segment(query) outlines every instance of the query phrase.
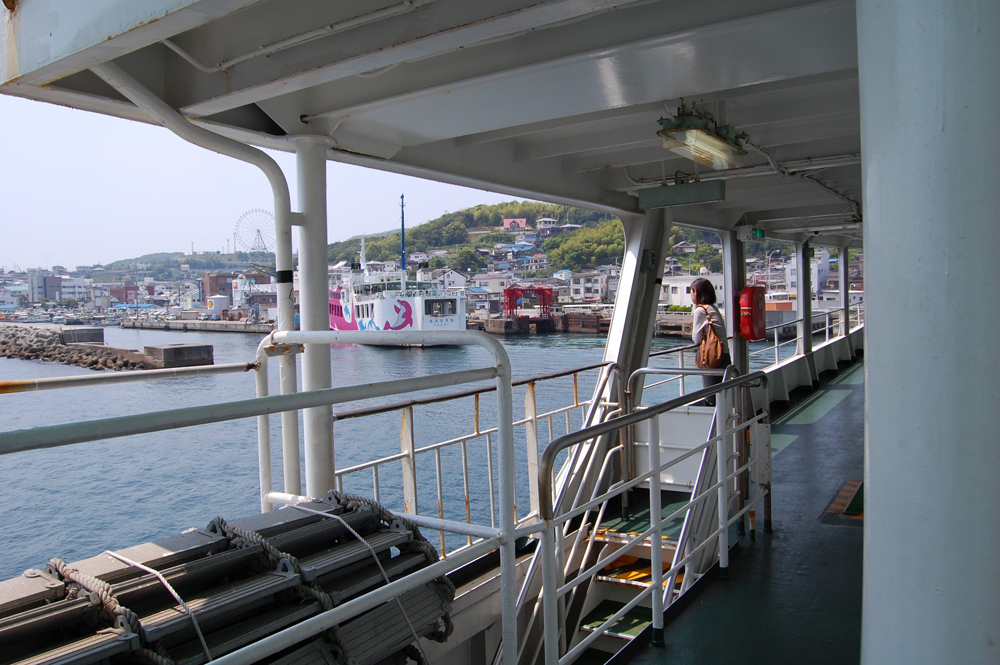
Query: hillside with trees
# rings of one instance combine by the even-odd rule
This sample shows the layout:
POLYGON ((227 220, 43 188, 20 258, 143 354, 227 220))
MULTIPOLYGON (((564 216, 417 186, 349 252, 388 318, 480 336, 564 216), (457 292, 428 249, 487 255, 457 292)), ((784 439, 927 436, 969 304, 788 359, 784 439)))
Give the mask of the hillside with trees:
MULTIPOLYGON (((570 207, 529 201, 523 202, 514 201, 493 205, 481 205, 447 214, 406 230, 406 253, 443 249, 452 253, 447 260, 437 259, 431 267, 450 267, 463 272, 471 272, 485 268, 487 262, 474 250, 514 242, 515 234, 503 232, 503 218, 526 218, 530 227, 534 227, 537 220, 546 217, 558 220, 560 224, 577 224, 583 228, 556 238, 565 242, 587 231, 581 239, 571 243, 571 249, 562 253, 572 257, 562 262, 561 267, 576 270, 592 267, 590 259, 600 257, 602 263, 619 261, 624 247, 620 221, 606 214, 570 207), (617 256, 613 249, 615 242, 608 234, 612 228, 618 229, 617 256), (604 230, 595 234, 594 229, 602 224, 604 230)), ((400 235, 398 231, 375 234, 365 235, 367 259, 383 261, 400 259, 400 235)), ((342 261, 355 261, 359 257, 361 236, 355 237, 329 245, 328 256, 331 263, 342 261)))
MULTIPOLYGON (((549 259, 549 270, 528 274, 542 278, 561 268, 578 272, 606 264, 620 264, 624 253, 624 236, 621 224, 617 217, 578 208, 530 201, 513 201, 494 205, 481 205, 447 214, 406 229, 406 249, 408 253, 447 250, 448 256, 431 258, 431 268, 450 267, 466 274, 476 273, 486 269, 490 261, 476 250, 515 242, 515 234, 502 230, 503 218, 526 218, 530 227, 535 227, 538 219, 549 217, 557 220, 559 224, 575 224, 581 227, 544 240, 540 247, 549 259)), ((263 253, 203 254, 191 255, 177 252, 153 254, 115 262, 104 267, 110 271, 136 271, 164 280, 180 278, 180 265, 188 265, 192 271, 224 271, 245 270, 248 266, 267 272, 273 272, 274 255, 263 253), (139 264, 147 268, 138 271, 139 264)), ((703 267, 719 273, 723 266, 721 253, 712 245, 720 242, 717 234, 689 228, 671 227, 668 241, 671 248, 684 241, 697 247, 692 254, 673 249, 667 252, 679 261, 683 269, 696 272, 703 267)), ((389 261, 400 259, 400 230, 388 230, 365 235, 368 260, 389 261)), ((360 253, 361 235, 327 245, 329 263, 357 261, 360 253)), ((768 239, 746 243, 746 257, 762 257, 774 250, 791 251, 788 243, 768 239)))

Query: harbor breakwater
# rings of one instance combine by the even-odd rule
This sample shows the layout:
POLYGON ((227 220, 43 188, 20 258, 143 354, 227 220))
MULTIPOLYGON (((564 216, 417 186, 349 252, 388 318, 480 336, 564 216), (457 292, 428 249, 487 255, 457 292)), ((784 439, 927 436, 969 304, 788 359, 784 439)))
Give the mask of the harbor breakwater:
POLYGON ((14 324, 0 324, 0 357, 47 361, 79 366, 97 370, 129 370, 156 369, 155 365, 140 354, 126 350, 103 346, 103 333, 100 342, 88 341, 74 329, 62 330, 57 326, 14 324))
POLYGON ((143 370, 185 367, 214 364, 214 352, 212 344, 170 344, 145 346, 142 352, 134 349, 105 346, 103 328, 65 327, 42 325, 0 324, 0 357, 47 361, 84 367, 95 370, 143 370))

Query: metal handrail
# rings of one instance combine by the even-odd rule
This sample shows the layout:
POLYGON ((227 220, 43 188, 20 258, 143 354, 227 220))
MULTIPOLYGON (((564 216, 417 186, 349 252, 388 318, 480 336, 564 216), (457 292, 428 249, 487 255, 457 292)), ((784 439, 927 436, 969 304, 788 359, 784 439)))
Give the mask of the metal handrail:
POLYGON ((539 461, 539 495, 544 498, 540 505, 540 517, 544 520, 554 520, 552 497, 552 475, 556 457, 558 453, 575 444, 637 424, 652 417, 705 398, 728 389, 762 380, 767 382, 767 374, 762 371, 757 371, 665 402, 638 412, 629 413, 596 425, 557 438, 548 445, 539 461))
POLYGON ((783 322, 778 324, 766 327, 764 331, 768 331, 789 326, 803 321, 803 317, 801 317, 796 319, 788 321, 783 322))
POLYGON ((98 385, 106 385, 178 378, 246 372, 256 369, 256 363, 230 363, 224 364, 150 370, 138 370, 130 372, 118 372, 111 374, 102 374, 5 381, 0 382, 0 394, 6 394, 98 385))

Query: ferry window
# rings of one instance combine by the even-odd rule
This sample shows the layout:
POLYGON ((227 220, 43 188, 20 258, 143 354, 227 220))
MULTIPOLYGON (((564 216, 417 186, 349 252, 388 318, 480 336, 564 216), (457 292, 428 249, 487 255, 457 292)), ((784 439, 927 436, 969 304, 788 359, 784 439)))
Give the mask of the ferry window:
POLYGON ((425 300, 425 315, 440 317, 445 316, 452 316, 456 314, 456 301, 452 299, 444 299, 440 300, 425 300))
POLYGON ((671 293, 674 294, 678 294, 679 292, 679 287, 675 286, 671 287, 671 293))

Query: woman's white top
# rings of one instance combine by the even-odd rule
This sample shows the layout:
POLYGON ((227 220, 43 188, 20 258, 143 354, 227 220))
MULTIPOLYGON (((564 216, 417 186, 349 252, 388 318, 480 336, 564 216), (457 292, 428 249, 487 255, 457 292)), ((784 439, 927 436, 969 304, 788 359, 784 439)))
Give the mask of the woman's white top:
POLYGON ((727 336, 725 323, 721 313, 716 306, 713 304, 705 306, 695 306, 693 312, 692 341, 697 344, 701 343, 706 325, 708 325, 708 317, 706 316, 705 307, 708 308, 714 330, 719 339, 725 343, 727 336))

